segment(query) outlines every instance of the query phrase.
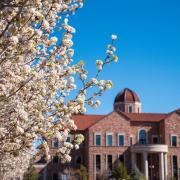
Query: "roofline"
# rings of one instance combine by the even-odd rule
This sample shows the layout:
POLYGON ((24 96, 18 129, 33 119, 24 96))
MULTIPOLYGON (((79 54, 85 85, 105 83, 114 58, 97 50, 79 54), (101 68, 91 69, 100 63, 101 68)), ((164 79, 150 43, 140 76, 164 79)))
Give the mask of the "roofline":
POLYGON ((101 120, 115 112, 118 113, 116 111, 112 111, 100 119, 96 122, 91 125, 87 128, 85 130, 90 128, 97 123, 101 121, 101 120))

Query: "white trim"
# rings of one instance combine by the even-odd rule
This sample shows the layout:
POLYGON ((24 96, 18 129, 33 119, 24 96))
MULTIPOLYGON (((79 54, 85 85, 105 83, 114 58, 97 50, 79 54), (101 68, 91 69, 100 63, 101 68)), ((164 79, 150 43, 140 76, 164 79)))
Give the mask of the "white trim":
POLYGON ((170 137, 170 143, 172 147, 178 147, 178 138, 177 134, 171 134, 170 137), (176 138, 176 146, 173 146, 172 143, 172 137, 175 136, 176 138))
POLYGON ((144 130, 146 133, 146 144, 148 144, 148 133, 147 129, 142 128, 138 130, 138 144, 140 144, 139 141, 139 134, 141 130, 144 130))
POLYGON ((125 146, 126 142, 125 144, 125 133, 118 133, 118 139, 117 137, 118 141, 117 145, 121 147, 125 146), (122 145, 119 144, 119 136, 123 136, 124 138, 124 144, 122 145))
POLYGON ((99 133, 95 132, 94 135, 94 146, 102 146, 102 138, 101 133, 99 133), (96 142, 96 135, 100 135, 100 145, 97 145, 96 142))
POLYGON ((107 132, 106 133, 106 146, 111 146, 109 147, 113 146, 113 133, 107 132), (112 145, 107 145, 107 136, 110 135, 112 136, 112 145))

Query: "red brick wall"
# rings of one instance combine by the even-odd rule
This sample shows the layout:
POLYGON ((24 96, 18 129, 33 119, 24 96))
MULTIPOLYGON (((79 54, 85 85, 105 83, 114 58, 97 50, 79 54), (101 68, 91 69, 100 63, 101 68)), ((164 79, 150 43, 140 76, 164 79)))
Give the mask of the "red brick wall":
POLYGON ((143 129, 147 131, 146 132, 148 137, 148 144, 152 144, 153 143, 152 139, 152 135, 157 135, 159 138, 159 125, 158 123, 146 122, 131 122, 131 128, 130 128, 132 133, 130 133, 134 135, 134 143, 137 144, 138 142, 138 138, 139 130, 143 129))
POLYGON ((175 113, 174 113, 168 117, 165 121, 165 143, 169 146, 168 159, 168 171, 169 175, 172 175, 172 156, 174 155, 178 156, 178 166, 180 169, 180 116, 175 113), (171 139, 170 141, 171 134, 173 134, 177 135, 177 147, 171 147, 171 139))
POLYGON ((130 171, 131 167, 130 154, 129 142, 129 138, 132 134, 133 136, 135 145, 137 142, 138 144, 138 133, 140 129, 145 129, 148 133, 148 142, 152 144, 152 135, 158 135, 159 137, 159 124, 157 123, 137 122, 131 122, 125 119, 115 112, 113 112, 108 116, 104 118, 104 119, 97 123, 89 129, 89 171, 90 179, 93 179, 94 169, 93 165, 94 163, 94 157, 92 157, 96 154, 101 154, 102 162, 101 161, 102 173, 106 168, 105 155, 108 154, 112 154, 113 156, 113 161, 117 160, 118 154, 122 154, 125 153, 125 163, 128 170, 130 171), (111 147, 106 147, 106 132, 113 133, 113 146, 111 147), (101 138, 102 146, 100 147, 95 147, 94 144, 94 134, 96 133, 101 133, 101 138), (118 133, 124 133, 125 135, 125 146, 123 147, 118 147, 118 133))
MULTIPOLYGON (((168 162, 168 169, 169 175, 172 175, 172 155, 178 155, 178 161, 180 168, 180 116, 175 113, 171 114, 167 119, 160 122, 161 123, 145 122, 135 122, 131 121, 131 122, 127 120, 116 112, 112 112, 112 113, 108 115, 103 119, 98 122, 92 126, 87 130, 83 132, 85 139, 84 143, 81 146, 79 150, 71 151, 72 158, 71 167, 75 167, 75 160, 78 155, 83 156, 83 164, 88 168, 89 174, 89 180, 94 180, 95 168, 95 155, 97 154, 101 155, 101 173, 107 170, 107 162, 106 156, 110 153, 113 157, 113 163, 117 159, 119 154, 125 154, 125 164, 129 172, 131 168, 131 156, 129 144, 129 138, 132 134, 133 138, 134 144, 138 144, 138 133, 140 129, 145 129, 148 134, 148 143, 152 144, 152 135, 158 135, 159 139, 161 139, 161 143, 169 145, 168 162), (178 147, 170 147, 170 134, 176 134, 178 138, 178 147), (109 147, 106 146, 106 135, 107 131, 109 133, 113 133, 113 146, 109 147), (101 133, 101 146, 97 148, 94 144, 94 133, 101 133), (118 133, 122 133, 125 134, 125 146, 121 147, 118 147, 118 133)), ((52 177, 52 173, 55 171, 62 171, 63 166, 58 165, 54 165, 51 163, 49 163, 47 172, 48 174, 48 178, 52 177)), ((50 149, 52 157, 54 155, 56 150, 50 149)), ((51 140, 47 142, 51 144, 51 140)))

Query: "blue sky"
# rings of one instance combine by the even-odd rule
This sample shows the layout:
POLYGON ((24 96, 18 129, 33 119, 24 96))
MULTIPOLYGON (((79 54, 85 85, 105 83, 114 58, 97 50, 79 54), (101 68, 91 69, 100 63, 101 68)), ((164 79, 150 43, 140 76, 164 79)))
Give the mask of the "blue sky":
POLYGON ((109 0, 98 1, 96 0, 86 0, 83 8, 78 11, 75 16, 71 17, 70 23, 75 26, 77 31, 74 37, 75 61, 82 59, 86 61, 88 71, 93 75, 95 66, 95 60, 104 58, 106 46, 110 39, 111 34, 113 33, 118 35, 118 40, 116 44, 119 60, 118 64, 112 64, 105 69, 102 75, 102 79, 111 79, 114 84, 113 89, 105 93, 102 99, 102 105, 98 110, 88 109, 87 113, 100 114, 105 114, 113 110, 113 102, 116 95, 120 90, 126 87, 130 88, 139 94, 142 104, 142 110, 145 112, 169 112, 177 108, 180 108, 180 10, 180 0, 174 0, 109 0))

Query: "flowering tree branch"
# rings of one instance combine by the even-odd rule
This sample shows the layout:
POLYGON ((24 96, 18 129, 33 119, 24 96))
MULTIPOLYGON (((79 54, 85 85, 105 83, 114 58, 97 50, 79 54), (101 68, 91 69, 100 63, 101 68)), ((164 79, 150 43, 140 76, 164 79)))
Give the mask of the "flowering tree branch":
MULTIPOLYGON (((104 91, 109 90, 112 86, 111 80, 102 80, 99 76, 105 66, 113 62, 117 62, 117 57, 115 53, 114 41, 118 38, 112 34, 112 42, 107 48, 105 60, 96 60, 97 71, 96 75, 91 78, 87 76, 87 72, 83 60, 77 63, 73 61, 74 50, 73 48, 73 35, 75 32, 75 28, 69 25, 69 16, 83 6, 83 0, 6 0, 0 2, 0 179, 8 179, 8 163, 11 164, 9 171, 19 168, 10 162, 13 160, 17 164, 21 164, 24 160, 25 155, 32 150, 33 144, 37 139, 41 139, 42 143, 38 153, 45 154, 47 159, 49 156, 49 147, 47 143, 47 139, 52 138, 57 138, 60 143, 57 153, 63 162, 72 160, 69 154, 72 148, 78 148, 84 138, 81 134, 76 134, 74 142, 66 143, 66 139, 71 130, 76 130, 76 126, 71 118, 73 114, 86 113, 86 106, 90 106, 96 108, 101 104, 97 97, 102 95, 104 91), (87 91, 93 87, 96 89, 92 95, 88 96, 87 91), (79 80, 83 86, 77 86, 79 80), (75 90, 78 94, 71 96, 75 90)), ((22 175, 29 164, 27 162, 21 172, 22 175)), ((28 154, 26 162, 30 159, 28 154)), ((13 172, 20 173, 19 170, 13 172)))

